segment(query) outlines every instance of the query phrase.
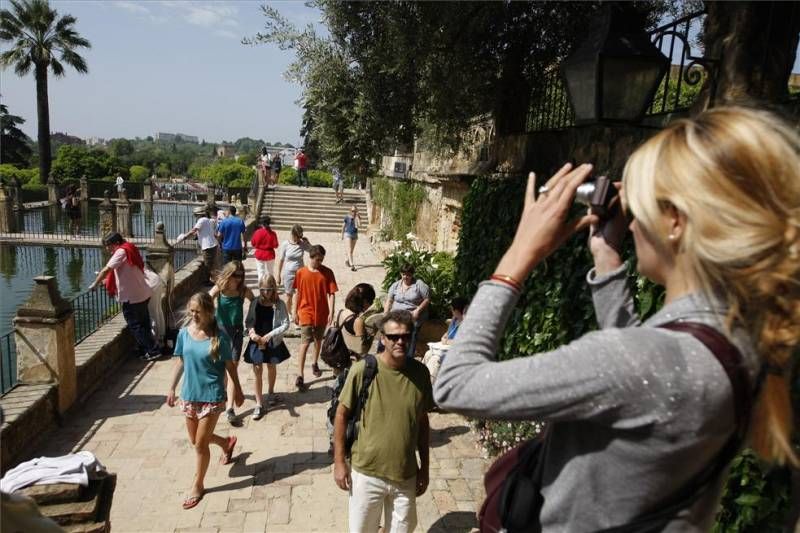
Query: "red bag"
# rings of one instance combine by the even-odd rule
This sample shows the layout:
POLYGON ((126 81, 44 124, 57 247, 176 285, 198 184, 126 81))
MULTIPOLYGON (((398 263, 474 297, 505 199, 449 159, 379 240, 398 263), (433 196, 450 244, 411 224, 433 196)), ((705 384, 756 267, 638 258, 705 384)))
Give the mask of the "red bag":
POLYGON ((484 476, 484 482, 486 497, 478 514, 481 533, 498 533, 503 531, 536 533, 540 531, 539 515, 544 501, 540 491, 541 486, 543 459, 543 449, 546 441, 544 434, 539 437, 521 444, 502 455, 493 463, 484 476))

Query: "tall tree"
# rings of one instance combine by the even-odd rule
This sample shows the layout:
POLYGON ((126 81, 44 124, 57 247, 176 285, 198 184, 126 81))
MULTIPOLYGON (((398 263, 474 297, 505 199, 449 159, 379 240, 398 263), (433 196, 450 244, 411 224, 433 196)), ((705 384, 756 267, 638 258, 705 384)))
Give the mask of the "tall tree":
POLYGON ((61 78, 65 73, 65 65, 70 66, 80 73, 89 72, 84 58, 75 50, 91 47, 88 40, 80 36, 74 28, 77 19, 69 14, 60 17, 56 10, 51 8, 47 0, 8 0, 12 8, 0 10, 0 41, 10 43, 10 48, 0 54, 0 66, 4 67, 13 66, 16 75, 23 76, 34 70, 37 98, 39 169, 43 182, 49 175, 51 164, 49 106, 48 95, 48 71, 61 78))
POLYGON ((26 121, 21 117, 9 114, 6 105, 0 103, 0 163, 8 163, 16 165, 19 167, 26 167, 32 154, 32 150, 30 146, 28 137, 17 126, 22 124, 26 121))

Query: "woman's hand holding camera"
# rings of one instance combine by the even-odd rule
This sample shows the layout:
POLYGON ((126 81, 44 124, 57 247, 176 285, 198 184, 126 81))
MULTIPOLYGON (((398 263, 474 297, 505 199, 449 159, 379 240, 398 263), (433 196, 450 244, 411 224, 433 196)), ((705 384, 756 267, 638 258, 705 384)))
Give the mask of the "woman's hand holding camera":
POLYGON ((538 198, 533 198, 536 187, 536 175, 531 172, 529 176, 523 211, 513 242, 497 266, 496 272, 523 282, 534 267, 559 247, 569 237, 576 232, 598 221, 598 216, 590 214, 568 221, 567 217, 574 198, 576 189, 591 173, 592 165, 584 164, 574 168, 568 162, 550 179, 540 191, 538 198))
POLYGON ((623 264, 619 250, 627 230, 628 222, 625 218, 621 204, 622 190, 622 183, 618 182, 614 184, 618 191, 618 195, 611 201, 610 210, 613 214, 609 219, 603 221, 602 232, 598 224, 592 224, 590 231, 588 244, 594 259, 596 274, 601 275, 613 271, 623 264), (615 242, 610 244, 608 238, 615 242))

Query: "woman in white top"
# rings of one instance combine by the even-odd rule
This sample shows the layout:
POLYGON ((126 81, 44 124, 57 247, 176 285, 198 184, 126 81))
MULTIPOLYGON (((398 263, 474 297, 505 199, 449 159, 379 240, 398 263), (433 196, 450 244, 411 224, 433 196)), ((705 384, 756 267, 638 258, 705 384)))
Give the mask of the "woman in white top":
POLYGON ((291 230, 290 239, 285 240, 280 249, 277 272, 278 272, 277 282, 279 286, 283 279, 284 289, 287 299, 286 304, 290 317, 290 321, 293 321, 294 314, 292 309, 294 289, 293 287, 295 275, 300 268, 304 266, 303 254, 310 249, 311 245, 308 239, 303 236, 303 229, 300 225, 294 224, 291 230))

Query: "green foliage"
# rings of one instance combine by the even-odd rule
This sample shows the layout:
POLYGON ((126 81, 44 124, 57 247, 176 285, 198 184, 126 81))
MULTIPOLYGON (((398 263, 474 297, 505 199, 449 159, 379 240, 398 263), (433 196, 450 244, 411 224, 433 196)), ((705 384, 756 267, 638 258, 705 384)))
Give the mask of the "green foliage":
POLYGON ((723 492, 721 509, 717 516, 717 521, 712 530, 713 533, 741 533, 750 532, 779 533, 783 531, 783 517, 789 505, 790 473, 788 469, 782 468, 771 469, 760 461, 751 450, 746 450, 733 461, 730 474, 723 492))
POLYGON ((134 145, 130 140, 121 138, 109 140, 108 151, 114 156, 120 158, 132 155, 134 152, 134 145))
POLYGON ((22 188, 28 190, 42 190, 46 189, 46 184, 42 183, 39 177, 39 171, 37 168, 29 169, 21 169, 9 164, 0 164, 0 179, 3 183, 10 184, 13 178, 17 178, 22 185, 22 188))
MULTIPOLYGON (((332 187, 333 181, 332 175, 328 172, 321 170, 308 170, 308 175, 309 185, 317 187, 332 187)), ((279 176, 278 183, 294 185, 298 185, 299 183, 297 172, 293 167, 283 167, 279 176)))
POLYGON ((85 146, 67 145, 62 145, 58 150, 56 158, 53 162, 52 171, 58 181, 75 181, 84 176, 91 180, 97 180, 110 175, 121 175, 126 179, 129 173, 128 169, 122 165, 118 159, 111 156, 105 151, 101 149, 89 149, 85 146))
POLYGON ((138 165, 134 165, 129 168, 130 181, 135 182, 143 182, 148 179, 150 174, 147 168, 143 166, 138 165))
POLYGON ((372 200, 385 211, 387 223, 381 230, 381 237, 385 240, 402 240, 407 233, 416 231, 416 222, 419 208, 425 197, 424 188, 415 183, 404 181, 399 181, 381 177, 382 178, 372 178, 372 200))
POLYGON ((386 273, 381 287, 386 292, 392 283, 400 279, 400 268, 406 263, 411 264, 415 269, 415 277, 423 281, 431 288, 431 302, 429 308, 429 318, 445 319, 450 317, 450 302, 455 295, 455 264, 453 256, 446 252, 431 252, 413 247, 408 239, 404 239, 396 251, 385 258, 382 263, 386 273))
MULTIPOLYGON (((511 316, 500 345, 499 358, 505 359, 552 350, 596 328, 596 319, 584 278, 592 261, 585 244, 584 235, 572 239, 536 269, 525 283, 523 293, 511 316)), ((479 283, 489 277, 513 238, 521 211, 525 188, 524 179, 493 180, 486 177, 474 180, 463 204, 462 225, 456 262, 456 281, 463 295, 472 296, 479 283)), ((769 470, 759 463, 751 451, 746 450, 733 462, 714 529, 715 533, 781 531, 780 524, 789 505, 788 472, 784 469, 769 470)), ((541 428, 533 422, 475 421, 480 441, 486 451, 492 455, 503 452, 521 441, 535 436, 541 428)), ((637 310, 642 319, 649 317, 663 304, 664 294, 662 288, 643 278, 631 266, 629 273, 637 310)), ((623 256, 633 260, 635 252, 629 241, 623 256)))
POLYGON ((17 126, 21 125, 26 121, 22 117, 9 114, 6 104, 0 104, 0 148, 0 164, 8 163, 22 167, 28 165, 32 154, 32 150, 30 144, 30 139, 17 126))
POLYGON ((197 176, 201 181, 210 182, 220 186, 249 186, 252 180, 254 172, 252 168, 240 164, 232 160, 226 160, 224 159, 217 162, 199 169, 197 176))

